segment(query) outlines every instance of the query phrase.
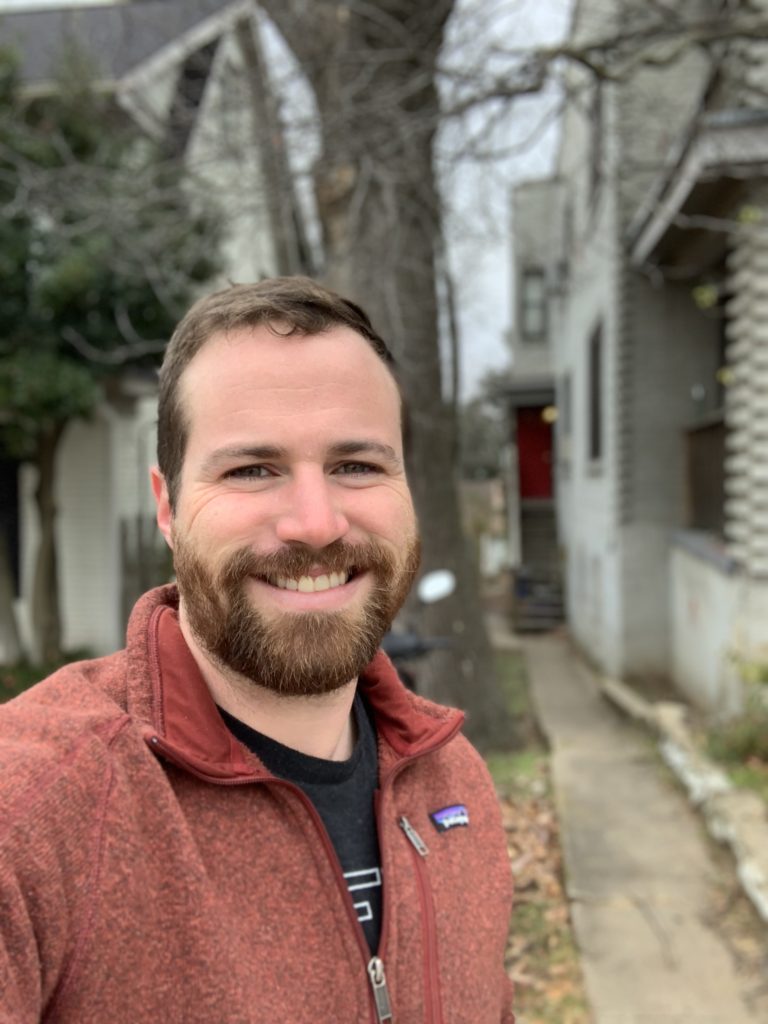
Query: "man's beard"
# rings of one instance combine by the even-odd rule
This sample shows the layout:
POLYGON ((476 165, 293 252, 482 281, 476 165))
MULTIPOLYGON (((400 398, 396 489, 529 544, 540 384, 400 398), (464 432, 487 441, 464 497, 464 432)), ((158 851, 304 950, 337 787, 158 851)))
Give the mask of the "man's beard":
POLYGON ((174 535, 174 566, 187 620, 198 643, 219 667, 287 697, 329 694, 357 677, 372 658, 409 592, 420 561, 420 545, 415 535, 409 544, 402 564, 376 540, 353 546, 337 541, 318 552, 302 546, 287 547, 271 554, 259 555, 246 548, 234 553, 217 572, 210 569, 185 537, 174 535), (257 609, 248 593, 248 578, 296 578, 309 574, 319 564, 325 572, 368 573, 374 583, 363 607, 327 612, 288 612, 276 609, 265 614, 257 609))

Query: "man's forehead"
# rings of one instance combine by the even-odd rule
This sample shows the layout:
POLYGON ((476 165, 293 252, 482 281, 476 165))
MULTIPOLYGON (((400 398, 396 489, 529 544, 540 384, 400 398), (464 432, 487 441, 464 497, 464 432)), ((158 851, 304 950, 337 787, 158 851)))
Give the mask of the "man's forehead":
POLYGON ((283 387, 283 379, 307 377, 310 384, 317 380, 311 373, 307 364, 314 359, 323 369, 338 373, 341 384, 350 379, 350 390, 354 374, 376 377, 396 394, 400 403, 400 388, 391 368, 362 334, 345 325, 335 325, 317 334, 288 333, 289 327, 278 323, 261 324, 214 332, 201 346, 180 376, 179 384, 182 400, 194 402, 196 394, 212 382, 212 376, 234 371, 236 377, 242 372, 242 381, 251 380, 266 389, 283 387), (257 371, 262 377, 251 376, 257 371))
POLYGON ((189 441, 195 440, 209 450, 223 446, 280 444, 283 437, 301 435, 301 423, 308 417, 323 416, 308 429, 321 428, 323 444, 365 438, 396 443, 399 459, 402 453, 402 403, 398 385, 388 366, 361 335, 345 326, 315 335, 276 335, 266 324, 212 335, 191 361, 179 380, 180 412, 186 424, 189 441), (285 434, 286 422, 291 424, 289 434, 285 434))
POLYGON ((343 324, 333 325, 320 332, 309 334, 298 331, 294 332, 289 324, 273 321, 214 331, 200 346, 188 364, 186 370, 202 363, 215 363, 241 358, 247 352, 252 359, 257 359, 261 356, 273 363, 277 361, 291 367, 301 357, 302 351, 312 347, 322 350, 325 359, 343 361, 354 353, 368 357, 394 379, 390 366, 369 340, 357 331, 343 324))

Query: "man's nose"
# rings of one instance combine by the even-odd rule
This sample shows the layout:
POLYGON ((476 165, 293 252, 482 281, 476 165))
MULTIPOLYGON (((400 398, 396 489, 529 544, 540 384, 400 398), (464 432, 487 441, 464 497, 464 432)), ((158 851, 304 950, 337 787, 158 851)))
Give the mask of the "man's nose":
POLYGON ((296 476, 284 493, 286 504, 277 521, 276 532, 278 539, 284 543, 301 543, 317 549, 322 548, 343 537, 349 529, 348 520, 339 506, 339 495, 334 492, 334 485, 323 472, 312 473, 308 472, 296 476))

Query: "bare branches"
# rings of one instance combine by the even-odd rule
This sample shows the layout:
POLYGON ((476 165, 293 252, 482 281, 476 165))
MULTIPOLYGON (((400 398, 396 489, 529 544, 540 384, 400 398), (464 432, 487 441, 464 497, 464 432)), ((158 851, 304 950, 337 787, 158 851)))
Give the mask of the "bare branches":
POLYGON ((61 337, 70 345, 85 359, 90 362, 105 366, 118 367, 139 360, 148 355, 157 355, 163 352, 167 344, 167 339, 152 341, 137 341, 110 349, 103 349, 90 344, 82 334, 70 326, 64 326, 61 331, 61 337))
MULTIPOLYGON (((600 35, 544 46, 506 45, 497 41, 473 46, 471 18, 461 45, 441 55, 436 67, 430 49, 414 45, 414 38, 390 7, 370 0, 350 0, 344 4, 323 0, 308 5, 305 0, 261 0, 261 5, 293 49, 318 95, 331 91, 343 99, 323 120, 326 139, 345 133, 347 154, 357 159, 356 147, 365 137, 367 147, 376 142, 375 158, 385 161, 403 145, 434 132, 439 123, 426 117, 418 99, 421 91, 435 81, 441 93, 440 120, 460 121, 477 110, 503 106, 507 111, 520 99, 538 96, 573 69, 582 69, 587 79, 621 83, 644 68, 665 69, 696 48, 716 56, 729 43, 768 40, 768 13, 744 5, 705 17, 691 11, 691 5, 676 4, 671 0, 650 0, 636 11, 636 18, 600 35), (396 65, 407 69, 408 74, 390 74, 396 65), (311 34, 302 29, 311 21, 311 34), (397 134, 391 130, 397 120, 397 134)), ((302 119, 306 131, 319 123, 314 113, 302 119)), ((303 124, 291 122, 290 131, 300 133, 303 124)), ((519 31, 509 38, 520 40, 519 31)))
POLYGON ((507 102, 542 91, 559 66, 566 64, 583 68, 594 78, 611 82, 625 81, 643 67, 666 67, 680 59, 684 53, 695 47, 706 49, 737 41, 768 41, 768 16, 764 13, 687 20, 679 13, 672 18, 666 4, 657 0, 648 7, 657 16, 634 27, 623 26, 616 31, 601 37, 576 43, 570 40, 558 45, 533 49, 522 47, 493 47, 484 54, 484 63, 495 68, 506 66, 504 70, 490 75, 477 68, 460 68, 449 63, 439 69, 447 93, 446 116, 459 117, 476 107, 499 101, 507 102))

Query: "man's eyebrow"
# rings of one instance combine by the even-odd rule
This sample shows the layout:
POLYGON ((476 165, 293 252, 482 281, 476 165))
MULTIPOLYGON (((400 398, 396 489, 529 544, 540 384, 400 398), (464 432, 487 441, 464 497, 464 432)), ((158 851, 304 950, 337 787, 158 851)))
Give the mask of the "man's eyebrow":
POLYGON ((283 459, 288 456, 287 449, 273 445, 247 445, 245 446, 225 446, 210 453, 203 461, 203 470, 209 472, 216 469, 220 464, 235 460, 246 459, 262 461, 283 459))
POLYGON ((374 440, 350 440, 332 445, 329 452, 334 457, 347 456, 353 456, 367 454, 375 454, 397 467, 401 467, 401 460, 394 448, 389 445, 374 440))

